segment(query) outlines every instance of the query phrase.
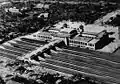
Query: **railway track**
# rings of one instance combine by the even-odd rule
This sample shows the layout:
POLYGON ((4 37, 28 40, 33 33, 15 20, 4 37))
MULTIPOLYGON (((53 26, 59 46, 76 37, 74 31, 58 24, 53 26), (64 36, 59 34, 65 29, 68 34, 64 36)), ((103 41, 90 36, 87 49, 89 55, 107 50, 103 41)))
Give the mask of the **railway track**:
POLYGON ((1 45, 2 47, 0 49, 0 56, 6 57, 12 59, 18 59, 16 58, 21 57, 30 52, 31 52, 37 48, 42 46, 48 42, 40 41, 36 40, 27 38, 23 38, 19 39, 13 40, 13 42, 8 42, 6 43, 10 45, 3 44, 1 45))
POLYGON ((70 53, 72 52, 72 53, 80 55, 78 54, 80 53, 85 54, 85 55, 94 57, 103 59, 108 60, 115 62, 120 63, 120 59, 119 61, 120 57, 116 56, 109 56, 106 54, 103 55, 103 54, 96 52, 87 50, 85 51, 84 49, 84 52, 82 48, 82 50, 74 47, 70 47, 66 48, 64 46, 63 51, 70 53))
POLYGON ((82 66, 94 68, 102 71, 103 70, 107 72, 116 73, 116 74, 120 74, 120 69, 118 69, 106 66, 107 65, 94 64, 89 63, 81 61, 76 61, 69 59, 65 59, 65 57, 58 56, 54 55, 54 57, 52 54, 51 58, 52 56, 51 60, 52 59, 65 62, 74 64, 75 65, 79 65, 77 66, 81 65, 82 66))
POLYGON ((115 68, 120 69, 120 64, 117 64, 115 61, 115 63, 108 60, 101 59, 95 58, 94 58, 91 56, 92 57, 82 54, 77 55, 73 54, 64 52, 60 52, 56 54, 58 55, 56 56, 60 56, 66 59, 69 59, 80 62, 81 61, 93 64, 99 64, 104 65, 115 68))
POLYGON ((65 62, 52 59, 46 59, 46 63, 47 63, 60 66, 72 69, 76 69, 75 70, 84 72, 94 74, 105 77, 114 78, 119 79, 120 75, 108 72, 106 72, 102 70, 102 71, 97 69, 83 66, 79 65, 80 66, 76 65, 72 64, 74 63, 69 63, 65 62))
POLYGON ((21 57, 30 52, 31 52, 37 48, 42 46, 48 42, 40 41, 36 40, 27 38, 19 38, 21 39, 16 39, 11 42, 7 42, 8 45, 4 44, 0 45, 2 46, 0 49, 0 56, 5 57, 12 59, 18 59, 18 57, 21 57))
POLYGON ((21 38, 21 40, 27 42, 36 44, 43 45, 47 44, 49 42, 41 41, 37 40, 28 38, 21 38))
MULTIPOLYGON (((94 63, 90 63, 86 61, 88 60, 83 58, 83 61, 81 58, 81 61, 77 61, 73 59, 70 59, 71 56, 69 56, 69 53, 65 54, 63 54, 64 52, 62 54, 58 53, 59 54, 52 54, 51 58, 52 57, 51 59, 53 59, 65 62, 74 64, 75 65, 79 65, 77 66, 82 65, 88 67, 90 67, 95 68, 99 70, 103 70, 107 72, 108 71, 112 73, 116 73, 116 75, 120 74, 119 71, 120 73, 120 69, 115 68, 110 66, 106 66, 105 64, 101 64, 96 62, 94 63)), ((74 59, 74 54, 73 57, 74 59)), ((77 59, 79 59, 78 57, 77 59)), ((75 58, 76 58, 76 57, 75 56, 75 58)), ((91 59, 91 61, 92 61, 92 60, 91 59)))
POLYGON ((15 47, 27 50, 31 51, 35 49, 35 47, 31 47, 19 44, 10 42, 8 43, 10 44, 14 47, 15 47))
MULTIPOLYGON (((96 57, 92 56, 92 54, 84 53, 84 52, 82 53, 80 52, 76 54, 74 51, 72 52, 73 51, 69 52, 63 50, 65 49, 58 51, 56 52, 58 53, 53 53, 49 54, 51 55, 50 57, 46 57, 44 62, 40 62, 42 66, 47 68, 62 72, 67 73, 75 74, 76 73, 80 73, 82 72, 91 74, 95 77, 96 74, 98 76, 98 80, 100 77, 102 81, 105 80, 103 81, 109 82, 120 83, 119 77, 120 79, 120 74, 119 63, 115 62, 111 60, 107 60, 102 58, 100 59, 96 57), (86 56, 89 55, 91 56, 86 56), (61 70, 62 69, 64 70, 61 70)), ((90 74, 89 76, 91 76, 90 74)))
POLYGON ((4 48, 12 50, 17 52, 24 53, 24 54, 29 52, 29 51, 25 49, 17 48, 12 46, 6 45, 2 45, 4 48))
POLYGON ((15 40, 15 42, 27 45, 32 45, 30 46, 38 47, 43 46, 38 44, 33 43, 20 40, 15 40))
MULTIPOLYGON (((94 79, 94 76, 97 80, 101 81, 100 80, 103 82, 110 84, 115 84, 120 82, 120 80, 118 79, 107 76, 101 76, 96 74, 92 74, 88 72, 85 72, 83 69, 83 71, 79 69, 80 70, 76 70, 76 68, 72 68, 72 69, 66 66, 64 67, 57 64, 59 63, 55 64, 51 64, 47 62, 40 62, 40 65, 38 65, 52 70, 53 70, 65 73, 70 74, 74 74, 72 75, 80 73, 81 74, 82 74, 86 76, 88 76, 92 78, 93 77, 94 79)), ((63 65, 64 65, 64 64, 63 63, 63 65)))
POLYGON ((24 54, 17 52, 11 50, 5 49, 0 48, 0 52, 4 52, 10 54, 17 55, 18 56, 22 56, 24 54))
MULTIPOLYGON (((71 74, 75 74, 80 73, 86 75, 84 76, 96 77, 96 78, 101 80, 102 81, 114 83, 120 83, 120 61, 116 60, 116 58, 112 60, 110 56, 110 59, 106 56, 101 57, 100 55, 98 56, 96 56, 96 54, 80 51, 76 49, 72 48, 62 48, 59 50, 52 50, 56 52, 49 51, 52 53, 47 54, 51 56, 45 56, 45 61, 40 61, 40 65, 38 66, 42 66, 47 68, 50 69, 61 72, 71 74)), ((11 59, 18 59, 17 57, 23 56, 23 55, 33 51, 34 50, 38 47, 40 47, 45 44, 47 43, 47 42, 35 40, 27 38, 22 38, 19 40, 13 40, 16 42, 7 42, 11 45, 1 45, 5 48, 0 48, 0 56, 7 57, 11 59)))
MULTIPOLYGON (((37 48, 37 47, 32 45, 25 42, 15 40, 16 43, 22 45, 28 46, 33 48, 37 48)), ((39 45, 39 47, 40 47, 40 46, 39 45)))
POLYGON ((2 57, 6 57, 13 60, 18 60, 17 56, 18 58, 18 56, 15 55, 2 52, 0 52, 0 56, 2 57))

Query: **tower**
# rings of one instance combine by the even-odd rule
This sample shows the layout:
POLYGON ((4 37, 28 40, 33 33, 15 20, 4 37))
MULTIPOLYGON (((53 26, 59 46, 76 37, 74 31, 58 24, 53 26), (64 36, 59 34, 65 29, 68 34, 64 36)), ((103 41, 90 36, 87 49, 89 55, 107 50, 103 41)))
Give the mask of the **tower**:
POLYGON ((77 30, 77 32, 81 35, 84 31, 84 26, 81 24, 77 30))

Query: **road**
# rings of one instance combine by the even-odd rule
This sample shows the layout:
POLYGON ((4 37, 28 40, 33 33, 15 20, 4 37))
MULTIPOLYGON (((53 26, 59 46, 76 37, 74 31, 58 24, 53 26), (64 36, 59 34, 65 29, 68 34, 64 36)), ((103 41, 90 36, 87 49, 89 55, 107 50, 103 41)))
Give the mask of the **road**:
POLYGON ((94 24, 99 25, 103 24, 101 23, 104 22, 102 23, 109 21, 111 17, 116 17, 117 14, 120 14, 120 10, 116 10, 114 11, 113 11, 107 14, 101 18, 95 21, 94 24))

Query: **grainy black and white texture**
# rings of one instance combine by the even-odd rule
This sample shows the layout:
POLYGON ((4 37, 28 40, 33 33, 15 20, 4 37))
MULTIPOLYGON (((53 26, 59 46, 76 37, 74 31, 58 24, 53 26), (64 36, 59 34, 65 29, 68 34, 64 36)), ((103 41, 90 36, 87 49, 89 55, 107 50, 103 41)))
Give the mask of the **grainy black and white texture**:
POLYGON ((120 1, 118 0, 65 0, 67 1, 61 0, 0 0, 0 84, 120 84, 120 50, 119 48, 120 44, 120 28, 119 30, 120 22, 120 14, 119 5, 120 1))

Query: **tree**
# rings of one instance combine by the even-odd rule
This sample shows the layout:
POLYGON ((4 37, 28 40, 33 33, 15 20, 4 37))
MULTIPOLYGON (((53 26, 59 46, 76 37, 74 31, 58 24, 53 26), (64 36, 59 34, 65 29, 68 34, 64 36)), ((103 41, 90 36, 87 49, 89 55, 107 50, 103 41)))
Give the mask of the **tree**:
POLYGON ((3 81, 2 77, 0 77, 0 84, 5 84, 4 79, 3 81))

